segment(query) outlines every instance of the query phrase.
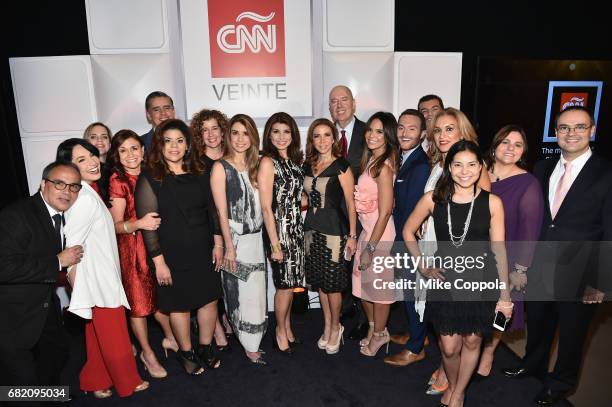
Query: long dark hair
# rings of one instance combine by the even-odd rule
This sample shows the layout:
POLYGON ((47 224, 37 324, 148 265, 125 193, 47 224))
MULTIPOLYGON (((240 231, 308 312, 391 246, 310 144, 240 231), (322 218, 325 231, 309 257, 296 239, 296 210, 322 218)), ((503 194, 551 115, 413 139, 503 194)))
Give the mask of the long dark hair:
POLYGON ((276 112, 267 121, 264 128, 263 139, 263 154, 279 161, 281 158, 277 149, 273 144, 271 138, 271 133, 273 125, 279 123, 285 124, 290 128, 291 134, 291 142, 287 149, 288 158, 296 164, 301 166, 303 159, 303 154, 300 147, 301 143, 299 130, 297 124, 292 116, 284 112, 276 112))
MULTIPOLYGON (((123 180, 127 179, 126 171, 120 161, 119 152, 120 146, 127 140, 131 138, 137 141, 142 148, 144 145, 140 137, 133 131, 128 129, 124 129, 119 131, 113 136, 110 148, 107 154, 107 163, 111 170, 113 172, 117 173, 119 179, 123 180)), ((143 154, 143 163, 145 158, 143 154)), ((142 168, 142 161, 141 166, 142 168)))
POLYGON ((523 142, 524 150, 519 160, 516 164, 519 168, 526 170, 527 168, 527 161, 528 145, 526 133, 523 128, 517 125, 510 124, 503 127, 495 134, 490 148, 486 157, 487 166, 492 172, 495 164, 495 150, 511 132, 516 132, 520 134, 523 142))
POLYGON ((169 175, 173 175, 166 162, 163 156, 164 140, 164 134, 170 130, 177 130, 182 133, 186 140, 187 148, 183 157, 182 170, 190 174, 198 175, 202 174, 204 169, 202 161, 199 158, 199 153, 195 147, 194 142, 190 128, 181 120, 177 119, 173 119, 162 122, 155 130, 152 141, 152 147, 147 159, 147 166, 153 179, 161 182, 163 178, 169 175))
POLYGON ((380 120, 383 126, 385 149, 381 156, 374 160, 368 168, 368 163, 372 155, 372 153, 368 147, 364 148, 360 165, 360 172, 362 173, 369 169, 371 178, 377 178, 384 165, 387 160, 391 160, 391 167, 394 173, 397 173, 399 158, 399 144, 397 138, 397 122, 394 116, 388 112, 379 111, 373 114, 368 120, 366 124, 366 135, 371 126, 372 122, 377 119, 380 120))
POLYGON ((245 114, 236 114, 230 119, 229 126, 229 131, 224 136, 224 153, 223 158, 233 158, 234 152, 231 146, 231 135, 233 124, 240 123, 245 127, 249 136, 251 143, 251 147, 247 150, 245 159, 250 181, 255 188, 258 188, 257 183, 257 174, 259 162, 259 149, 260 139, 256 124, 252 118, 245 114))
MULTIPOLYGON (((72 162, 72 156, 74 147, 78 145, 82 147, 95 156, 99 158, 100 156, 99 150, 88 141, 81 138, 71 138, 66 140, 65 140, 57 147, 56 156, 56 161, 67 161, 72 162)), ((101 178, 96 183, 98 193, 107 207, 111 207, 109 200, 108 188, 100 185, 105 183, 100 183, 102 177, 106 176, 103 167, 103 163, 100 161, 100 168, 101 178)))
MULTIPOLYGON (((445 204, 450 202, 455 191, 455 185, 451 175, 450 167, 454 159, 455 155, 461 152, 466 151, 472 152, 476 157, 477 161, 482 165, 484 165, 483 155, 477 144, 468 140, 460 140, 451 147, 447 153, 444 163, 443 172, 435 187, 433 194, 433 202, 445 204)), ((476 187, 480 178, 480 173, 478 178, 474 184, 474 191, 476 187)))

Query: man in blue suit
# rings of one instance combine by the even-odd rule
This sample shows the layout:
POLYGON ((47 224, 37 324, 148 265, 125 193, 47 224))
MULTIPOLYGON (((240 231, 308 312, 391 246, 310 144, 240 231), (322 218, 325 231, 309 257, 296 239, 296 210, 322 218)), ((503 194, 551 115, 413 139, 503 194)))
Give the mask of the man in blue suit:
MULTIPOLYGON (((422 113, 414 109, 406 109, 399 117, 397 134, 401 152, 401 166, 394 185, 395 204, 393 214, 396 232, 396 242, 403 242, 402 230, 406 221, 424 192, 424 188, 429 175, 430 167, 428 158, 420 144, 422 137, 426 131, 426 120, 422 113)), ((402 351, 394 355, 389 356, 384 359, 384 363, 395 366, 406 366, 425 358, 425 353, 423 349, 426 336, 425 322, 421 322, 416 310, 413 299, 405 298, 405 304, 409 323, 410 335, 392 335, 391 340, 406 347, 402 351)))

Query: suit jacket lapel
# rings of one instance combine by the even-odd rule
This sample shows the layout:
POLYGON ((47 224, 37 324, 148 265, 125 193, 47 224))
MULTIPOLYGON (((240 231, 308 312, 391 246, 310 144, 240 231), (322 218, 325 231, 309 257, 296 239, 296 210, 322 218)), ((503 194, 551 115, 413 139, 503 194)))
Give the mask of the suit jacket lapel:
MULTIPOLYGON (((408 171, 409 167, 410 167, 412 162, 418 157, 419 153, 419 151, 423 149, 419 145, 409 156, 405 161, 400 168, 398 175, 398 178, 402 178, 405 176, 405 172, 408 171)), ((400 154, 400 160, 401 158, 401 152, 400 154)))
POLYGON ((34 197, 35 214, 44 231, 52 241, 57 242, 57 235, 56 237, 53 221, 50 216, 49 212, 39 192, 34 197))
POLYGON ((547 165, 544 170, 543 177, 541 181, 543 192, 545 206, 544 217, 544 223, 551 223, 552 219, 550 204, 549 199, 549 192, 550 178, 560 158, 555 160, 548 160, 547 165))

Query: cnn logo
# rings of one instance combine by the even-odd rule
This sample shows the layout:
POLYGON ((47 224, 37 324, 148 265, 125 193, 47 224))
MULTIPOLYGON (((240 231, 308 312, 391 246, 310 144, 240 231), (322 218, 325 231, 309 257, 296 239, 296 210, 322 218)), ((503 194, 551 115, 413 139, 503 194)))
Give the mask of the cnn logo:
POLYGON ((242 77, 280 77, 285 76, 285 54, 284 9, 283 0, 244 1, 208 0, 210 54, 211 58, 211 73, 213 78, 242 77))

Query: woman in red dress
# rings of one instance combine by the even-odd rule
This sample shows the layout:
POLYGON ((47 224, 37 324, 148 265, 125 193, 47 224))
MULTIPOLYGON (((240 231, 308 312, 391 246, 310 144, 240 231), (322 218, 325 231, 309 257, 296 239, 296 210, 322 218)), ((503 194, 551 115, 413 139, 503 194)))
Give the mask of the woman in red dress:
POLYGON ((131 130, 121 130, 113 137, 108 159, 113 172, 110 178, 109 190, 112 206, 110 210, 115 226, 117 237, 121 268, 123 286, 131 308, 130 322, 132 330, 142 349, 140 359, 153 378, 164 378, 168 373, 159 363, 149 343, 147 327, 147 316, 153 314, 161 326, 165 337, 161 344, 165 350, 170 349, 177 351, 178 347, 169 324, 169 316, 157 310, 155 279, 147 264, 146 251, 140 230, 156 230, 162 220, 154 213, 150 213, 139 219, 137 218, 134 200, 134 192, 144 157, 144 146, 139 136, 131 130))

